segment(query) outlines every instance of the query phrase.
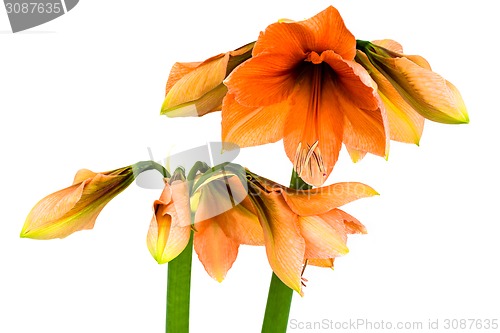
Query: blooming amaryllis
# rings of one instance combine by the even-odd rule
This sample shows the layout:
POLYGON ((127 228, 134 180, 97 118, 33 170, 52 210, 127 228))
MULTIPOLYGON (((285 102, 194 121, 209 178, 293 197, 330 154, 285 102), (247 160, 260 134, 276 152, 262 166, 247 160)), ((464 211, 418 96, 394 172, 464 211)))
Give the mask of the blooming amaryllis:
POLYGON ((374 190, 365 184, 353 182, 338 183, 323 187, 306 190, 298 190, 289 188, 247 171, 249 195, 263 230, 267 256, 271 267, 280 280, 289 287, 302 295, 302 285, 301 281, 304 265, 309 264, 324 267, 333 267, 333 259, 345 254, 349 251, 346 245, 347 234, 360 233, 367 233, 365 228, 357 219, 337 208, 343 205, 358 199, 379 194, 374 190))
POLYGON ((259 145, 283 139, 286 153, 300 177, 310 184, 318 186, 322 185, 334 167, 343 143, 350 148, 383 156, 387 156, 389 139, 387 120, 381 101, 376 92, 376 86, 365 69, 354 61, 356 53, 356 39, 346 27, 338 11, 334 7, 329 7, 308 20, 297 22, 280 22, 272 24, 261 34, 255 44, 251 58, 236 68, 225 81, 229 91, 223 102, 222 115, 222 140, 235 143, 241 147, 259 145))
POLYGON ((241 244, 265 246, 269 263, 276 275, 290 288, 302 294, 301 283, 302 270, 305 264, 309 264, 324 267, 333 267, 333 259, 348 252, 346 244, 347 234, 367 232, 364 227, 357 219, 337 208, 359 198, 372 196, 378 194, 370 187, 360 183, 339 183, 324 187, 307 190, 294 190, 232 165, 225 166, 212 170, 198 176, 191 185, 184 181, 167 182, 161 197, 153 205, 154 212, 148 235, 148 246, 154 258, 160 263, 168 262, 180 254, 188 244, 191 230, 194 230, 194 249, 209 275, 218 281, 222 281, 237 257, 238 249, 241 244), (194 218, 187 218, 190 206, 194 218), (191 188, 191 196, 188 200, 188 188, 191 188))

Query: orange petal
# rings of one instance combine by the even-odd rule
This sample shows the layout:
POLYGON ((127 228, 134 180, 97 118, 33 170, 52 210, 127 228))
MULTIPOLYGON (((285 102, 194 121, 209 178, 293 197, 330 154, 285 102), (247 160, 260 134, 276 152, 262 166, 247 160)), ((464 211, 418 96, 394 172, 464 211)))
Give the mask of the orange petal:
POLYGON ((80 183, 76 183, 67 188, 54 193, 39 201, 28 214, 20 236, 28 238, 41 239, 63 238, 77 231, 93 228, 96 218, 107 203, 126 188, 133 181, 134 177, 131 166, 99 174, 87 170, 80 170, 75 177, 75 180, 85 179, 80 183))
POLYGON ((403 52, 403 48, 401 44, 396 41, 389 39, 385 39, 381 40, 375 40, 371 42, 388 50, 398 53, 402 54, 403 52))
POLYGON ((420 66, 414 62, 406 58, 386 58, 373 55, 383 65, 383 70, 387 72, 388 78, 397 90, 414 109, 426 118, 437 122, 454 124, 463 123, 468 123, 469 120, 465 105, 461 96, 457 89, 450 83, 437 74, 426 68, 420 66))
POLYGON ((198 206, 195 214, 195 229, 199 223, 206 221, 218 224, 225 234, 239 244, 260 245, 264 244, 263 232, 258 219, 254 213, 254 209, 250 201, 247 197, 247 192, 237 177, 233 177, 222 180, 215 180, 206 185, 202 188, 198 206))
POLYGON ((265 107, 246 107, 236 102, 233 94, 227 94, 224 99, 222 111, 222 141, 235 143, 240 147, 246 147, 275 142, 283 138, 283 134, 286 116, 288 115, 288 108, 287 101, 265 107))
MULTIPOLYGON (((171 187, 167 184, 162 192, 160 199, 155 201, 153 205, 153 215, 147 235, 147 245, 150 252, 154 259, 160 264, 166 263, 175 258, 184 250, 189 241, 191 227, 188 214, 188 221, 180 221, 186 218, 185 214, 180 207, 175 207, 174 202, 174 196, 171 187)), ((186 206, 186 202, 183 204, 186 206)))
POLYGON ((198 99, 174 106, 167 109, 162 110, 162 114, 164 114, 170 117, 200 117, 208 113, 222 110, 222 102, 227 92, 227 87, 222 83, 215 88, 211 90, 198 99))
POLYGON ((333 270, 334 266, 334 258, 322 259, 311 258, 307 260, 307 264, 319 267, 332 268, 333 270))
POLYGON ((166 90, 165 94, 169 94, 168 93, 171 89, 181 78, 185 76, 189 73, 191 72, 203 62, 176 62, 172 67, 171 71, 170 71, 166 86, 166 90))
MULTIPOLYGON (((364 225, 358 220, 349 214, 339 209, 335 209, 330 212, 327 213, 328 215, 333 217, 338 220, 343 220, 344 222, 345 227, 348 234, 364 234, 368 233, 364 225)), ((324 217, 323 214, 322 217, 324 217)))
POLYGON ((340 99, 344 113, 344 136, 343 140, 346 145, 355 149, 384 157, 388 156, 389 142, 390 138, 388 120, 381 100, 379 103, 379 109, 375 110, 364 110, 357 107, 348 101, 345 97, 341 97, 340 99))
POLYGON ((320 52, 326 50, 332 50, 346 60, 353 60, 355 55, 356 47, 356 43, 355 38, 352 34, 346 27, 342 18, 336 8, 329 6, 329 7, 308 20, 303 21, 296 23, 305 26, 313 33, 315 38, 313 43, 307 45, 309 50, 312 50, 320 52))
POLYGON ((354 163, 361 161, 363 159, 367 152, 356 149, 346 145, 347 146, 345 146, 351 159, 354 163))
POLYGON ((258 217, 263 229, 267 256, 272 269, 282 282, 292 289, 302 294, 301 289, 301 279, 302 263, 304 259, 305 247, 305 242, 299 231, 297 215, 292 212, 288 207, 282 196, 279 192, 274 192, 268 193, 261 191, 259 187, 254 187, 252 196, 250 197, 254 202, 258 217))
POLYGON ((288 189, 283 192, 283 196, 290 208, 297 214, 301 216, 320 215, 325 213, 333 209, 358 199, 373 196, 378 194, 374 189, 365 184, 354 182, 346 182, 329 185, 325 187, 315 188, 308 190, 296 190, 288 189))
POLYGON ((262 53, 245 62, 236 68, 228 77, 224 82, 228 88, 230 94, 234 94, 237 102, 245 106, 267 106, 281 102, 286 99, 295 87, 295 68, 297 61, 292 55, 277 53, 262 53))
POLYGON ((314 43, 314 32, 300 24, 292 22, 278 22, 268 26, 264 32, 261 32, 253 50, 253 56, 256 57, 263 53, 271 52, 286 55, 296 62, 298 62, 304 59, 306 52, 310 51, 308 45, 314 43))
POLYGON ((305 259, 311 258, 324 259, 331 258, 349 253, 346 244, 347 239, 344 225, 342 220, 329 219, 329 221, 324 220, 322 217, 316 216, 309 216, 305 217, 299 217, 299 224, 302 236, 303 236, 306 243, 305 259))
POLYGON ((168 92, 162 106, 162 114, 168 115, 169 111, 174 110, 181 105, 198 100, 211 91, 221 85, 226 75, 227 66, 229 58, 229 53, 218 55, 206 60, 196 68, 189 72, 177 81, 168 92))
POLYGON ((384 105, 388 120, 390 133, 390 138, 397 141, 418 144, 421 137, 424 125, 424 118, 410 106, 385 77, 369 60, 364 52, 358 51, 356 59, 369 71, 371 76, 378 86, 378 93, 384 105))
POLYGON ((343 129, 343 117, 339 106, 336 87, 333 82, 334 74, 330 68, 319 65, 307 64, 310 68, 298 80, 296 88, 289 100, 290 108, 285 125, 284 144, 287 155, 299 176, 307 183, 318 186, 323 184, 331 172, 337 160, 342 143, 343 129))
POLYGON ((194 239, 194 248, 207 273, 213 278, 219 282, 223 280, 236 259, 238 251, 239 244, 227 236, 218 224, 211 221, 205 221, 197 224, 194 239))

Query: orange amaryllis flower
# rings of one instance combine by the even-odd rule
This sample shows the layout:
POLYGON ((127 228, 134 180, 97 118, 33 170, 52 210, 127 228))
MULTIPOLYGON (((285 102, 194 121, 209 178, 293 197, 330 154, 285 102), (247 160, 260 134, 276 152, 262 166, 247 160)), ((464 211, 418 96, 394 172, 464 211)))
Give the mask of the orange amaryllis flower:
POLYGON ((166 88, 166 96, 161 110, 161 114, 171 117, 194 116, 201 116, 210 112, 221 110, 222 101, 227 92, 227 88, 223 83, 223 81, 235 67, 250 58, 254 43, 250 43, 233 51, 227 52, 210 58, 202 62, 194 62, 184 63, 178 62, 174 64, 169 75, 166 88))
POLYGON ((431 70, 430 66, 426 60, 420 56, 403 54, 401 45, 391 40, 370 42, 358 40, 357 45, 359 50, 357 60, 361 64, 369 71, 373 78, 379 85, 379 89, 384 89, 383 93, 386 103, 392 103, 392 107, 398 113, 404 113, 403 117, 407 117, 408 106, 402 103, 401 98, 412 108, 424 117, 433 121, 450 124, 468 123, 469 119, 463 99, 455 86, 431 70), (388 87, 385 79, 392 85, 393 89, 388 87))
POLYGON ((170 261, 180 254, 188 243, 191 230, 194 230, 194 248, 201 262, 210 276, 220 282, 224 279, 228 271, 236 259, 240 244, 255 245, 263 245, 264 241, 262 229, 256 216, 253 211, 253 207, 247 196, 246 187, 239 177, 228 168, 221 168, 198 175, 193 182, 191 198, 189 199, 189 187, 188 182, 178 180, 167 184, 160 198, 153 206, 154 214, 148 234, 148 246, 153 256, 160 264, 170 261), (193 225, 189 216, 190 208, 193 213, 193 225))
POLYGON ((222 139, 243 147, 275 142, 283 138, 286 153, 300 177, 310 184, 318 186, 323 184, 335 165, 342 143, 354 149, 382 156, 387 156, 389 139, 386 115, 373 82, 365 69, 353 60, 356 54, 356 40, 346 27, 338 11, 332 6, 311 18, 300 22, 280 22, 272 24, 260 35, 254 47, 252 58, 236 68, 225 81, 229 91, 223 102, 222 115, 222 139))
POLYGON ((292 289, 302 294, 301 285, 301 277, 304 263, 325 267, 333 267, 333 259, 348 252, 346 245, 347 233, 366 233, 363 225, 350 215, 337 208, 343 205, 360 198, 372 196, 378 194, 370 187, 360 183, 339 183, 324 187, 307 190, 294 190, 278 184, 247 171, 249 182, 249 196, 253 204, 263 230, 267 256, 272 269, 282 282, 292 289))
POLYGON ((24 238, 44 239, 63 238, 77 231, 93 228, 96 218, 107 203, 131 184, 135 177, 138 169, 134 165, 106 172, 96 173, 86 169, 78 171, 71 186, 45 197, 35 205, 29 214, 22 229, 20 236, 24 238))

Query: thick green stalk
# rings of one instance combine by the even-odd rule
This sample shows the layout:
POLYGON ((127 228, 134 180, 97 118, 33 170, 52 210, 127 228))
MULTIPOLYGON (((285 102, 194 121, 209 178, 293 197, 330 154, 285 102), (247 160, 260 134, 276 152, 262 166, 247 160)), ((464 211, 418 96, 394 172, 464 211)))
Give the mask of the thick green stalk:
MULTIPOLYGON (((287 328, 293 293, 293 290, 286 286, 273 272, 271 280, 266 307, 264 319, 261 333, 282 333, 286 332, 287 328)), ((310 189, 311 187, 300 178, 297 173, 293 169, 290 184, 290 188, 295 189, 310 189)))
POLYGON ((191 232, 191 237, 188 244, 181 254, 168 263, 167 297, 166 312, 166 333, 188 333, 189 331, 190 288, 191 282, 191 271, 193 244, 193 232, 191 232))

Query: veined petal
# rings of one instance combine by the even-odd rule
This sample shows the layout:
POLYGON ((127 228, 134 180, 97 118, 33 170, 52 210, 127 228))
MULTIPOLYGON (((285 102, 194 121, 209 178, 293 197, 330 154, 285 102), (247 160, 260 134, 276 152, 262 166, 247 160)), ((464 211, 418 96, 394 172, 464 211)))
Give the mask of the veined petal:
POLYGON ((212 223, 212 221, 205 221, 197 224, 194 236, 194 248, 207 273, 213 278, 219 282, 222 282, 235 260, 237 256, 239 244, 235 241, 225 235, 218 223, 212 223))
POLYGON ((301 273, 305 250, 305 242, 303 238, 300 234, 297 215, 289 209, 280 192, 274 192, 268 193, 263 191, 257 187, 253 187, 253 193, 250 198, 254 201, 254 205, 263 230, 267 256, 272 269, 282 282, 292 289, 302 294, 301 287, 301 273))
POLYGON ((367 185, 356 182, 344 182, 330 185, 325 187, 315 188, 308 190, 298 190, 288 189, 283 192, 283 196, 290 208, 297 214, 301 216, 319 215, 358 199, 373 196, 378 194, 374 189, 367 185))
POLYGON ((314 33, 308 28, 300 24, 293 22, 278 22, 268 26, 264 32, 261 32, 253 50, 253 55, 254 57, 267 52, 277 53, 289 57, 296 62, 303 60, 306 52, 310 50, 306 47, 314 42, 314 33))
POLYGON ((84 187, 90 180, 77 184, 56 192, 44 198, 37 203, 30 212, 27 217, 21 233, 21 237, 28 237, 42 239, 59 238, 63 238, 77 230, 88 229, 92 228, 95 220, 81 219, 77 219, 82 223, 77 223, 77 227, 68 229, 60 228, 51 232, 44 232, 45 228, 50 228, 56 222, 63 223, 67 221, 64 217, 68 212, 72 210, 81 197, 84 187))
POLYGON ((160 199, 155 201, 153 205, 153 215, 147 235, 147 245, 150 252, 154 259, 160 264, 168 262, 177 257, 185 248, 189 241, 191 228, 189 221, 181 221, 180 219, 186 218, 180 209, 176 209, 174 202, 174 198, 172 188, 167 184, 162 192, 160 199))
POLYGON ((202 187, 199 203, 195 215, 195 229, 200 222, 208 221, 211 223, 217 223, 227 236, 239 244, 258 245, 263 245, 264 243, 262 228, 256 215, 254 208, 247 196, 247 191, 236 176, 220 180, 215 180, 202 187))
POLYGON ((403 53, 403 49, 402 45, 398 42, 391 39, 385 39, 381 40, 376 40, 372 41, 372 43, 389 50, 397 53, 402 54, 403 53))
POLYGON ((162 109, 162 113, 170 117, 200 117, 208 113, 222 110, 222 102, 227 92, 227 87, 222 83, 216 87, 208 92, 198 99, 174 106, 166 109, 162 109))
POLYGON ((381 65, 383 70, 388 74, 387 77, 396 89, 414 109, 426 118, 437 122, 454 124, 463 123, 468 123, 469 120, 465 105, 461 96, 457 89, 450 83, 437 74, 429 70, 418 65, 412 61, 406 58, 386 58, 375 55, 374 56, 381 65))
POLYGON ((167 212, 174 218, 172 222, 174 226, 184 227, 185 226, 191 226, 191 215, 189 201, 189 194, 188 183, 180 180, 176 180, 170 184, 171 194, 171 202, 166 207, 167 212))
POLYGON ((77 231, 93 228, 97 216, 108 202, 130 185, 134 178, 131 166, 103 173, 97 173, 84 169, 79 171, 75 177, 76 181, 84 179, 81 183, 77 183, 67 188, 52 194, 39 201, 29 213, 21 232, 21 237, 41 239, 63 238, 77 231))
POLYGON ((366 234, 367 231, 364 225, 358 220, 354 217, 344 211, 340 209, 334 209, 326 214, 327 218, 324 214, 320 216, 326 219, 331 217, 337 220, 343 220, 346 231, 349 234, 366 234))
MULTIPOLYGON (((411 107, 377 68, 371 63, 366 55, 362 51, 358 51, 356 59, 361 65, 365 67, 378 87, 378 93, 384 105, 388 120, 390 131, 390 138, 397 141, 418 144, 421 137, 424 125, 424 118, 411 107)), ((390 44, 394 49, 398 49, 397 45, 390 44)))
POLYGON ((230 94, 234 94, 237 102, 245 106, 267 106, 281 102, 287 98, 293 90, 295 86, 295 81, 297 74, 294 67, 301 61, 292 56, 278 53, 262 53, 250 59, 239 66, 230 74, 224 82, 228 88, 230 94))
POLYGON ((264 107, 246 107, 236 102, 233 94, 227 94, 223 101, 222 116, 222 141, 235 143, 240 147, 246 147, 265 144, 278 141, 283 138, 283 133, 285 124, 285 120, 288 114, 288 104, 287 100, 280 103, 264 107))
POLYGON ((357 107, 351 103, 343 96, 340 97, 344 115, 344 135, 343 140, 345 145, 361 151, 369 152, 386 158, 388 154, 390 138, 388 121, 382 101, 379 101, 379 109, 375 110, 364 110, 357 107))
POLYGON ((310 44, 305 44, 308 46, 308 50, 314 50, 318 52, 328 50, 332 50, 346 60, 353 60, 355 55, 356 45, 355 39, 351 32, 347 29, 341 16, 336 8, 330 6, 308 20, 301 21, 296 23, 308 28, 310 31, 314 32, 314 42, 310 44))
POLYGON ((172 67, 167 81, 165 94, 167 95, 168 93, 171 89, 180 79, 188 74, 198 67, 202 62, 176 62, 172 67))
POLYGON ((342 219, 341 221, 330 219, 327 221, 318 216, 307 216, 305 217, 299 217, 299 224, 302 236, 303 236, 306 243, 305 259, 311 258, 324 259, 331 258, 349 253, 346 244, 347 239, 344 225, 342 219))
POLYGON ((226 76, 226 72, 229 59, 229 53, 221 54, 208 59, 177 81, 168 92, 162 106, 162 114, 168 114, 169 110, 186 103, 196 101, 221 84, 226 76))
POLYGON ((295 90, 289 99, 290 107, 285 124, 284 142, 285 150, 297 173, 305 182, 317 186, 321 186, 330 174, 337 160, 342 143, 343 129, 343 116, 339 107, 338 98, 333 81, 333 73, 327 64, 306 64, 309 68, 299 79, 295 90))

